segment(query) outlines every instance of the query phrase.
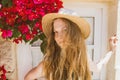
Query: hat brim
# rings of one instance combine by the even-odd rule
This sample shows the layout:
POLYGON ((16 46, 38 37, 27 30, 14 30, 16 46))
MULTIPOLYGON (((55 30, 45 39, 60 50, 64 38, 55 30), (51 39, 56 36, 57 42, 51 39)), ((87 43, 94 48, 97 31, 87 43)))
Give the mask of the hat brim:
POLYGON ((48 37, 50 35, 49 31, 50 33, 52 23, 55 18, 65 18, 69 20, 78 25, 78 26, 81 31, 81 32, 86 40, 86 37, 87 39, 90 33, 90 26, 88 22, 84 19, 76 16, 66 15, 66 14, 52 13, 48 13, 50 14, 45 14, 47 15, 43 16, 42 21, 42 25, 43 31, 46 37, 48 37))

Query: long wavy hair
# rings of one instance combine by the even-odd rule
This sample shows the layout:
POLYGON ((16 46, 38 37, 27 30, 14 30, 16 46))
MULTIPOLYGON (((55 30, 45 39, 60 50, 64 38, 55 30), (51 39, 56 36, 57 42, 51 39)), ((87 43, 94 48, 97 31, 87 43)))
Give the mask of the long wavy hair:
MULTIPOLYGON (((86 47, 84 38, 78 26, 74 23, 69 20, 63 18, 59 18, 62 19, 64 21, 67 27, 67 32, 65 40, 66 40, 66 48, 64 49, 60 48, 56 42, 54 38, 53 25, 52 23, 51 27, 52 26, 51 30, 50 35, 47 40, 47 47, 45 57, 43 63, 43 67, 45 75, 45 76, 47 79, 48 80, 91 80, 91 74, 90 72, 88 63, 87 58, 86 47)), ((54 21, 53 22, 54 24, 54 21)))

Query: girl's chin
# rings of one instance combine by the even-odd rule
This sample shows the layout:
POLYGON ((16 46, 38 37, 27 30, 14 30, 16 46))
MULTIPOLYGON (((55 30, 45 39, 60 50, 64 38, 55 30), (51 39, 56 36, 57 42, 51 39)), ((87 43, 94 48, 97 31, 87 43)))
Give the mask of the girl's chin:
POLYGON ((64 42, 59 42, 57 43, 60 48, 66 48, 66 46, 64 42))
POLYGON ((67 47, 63 44, 59 44, 59 45, 61 49, 65 49, 67 47))

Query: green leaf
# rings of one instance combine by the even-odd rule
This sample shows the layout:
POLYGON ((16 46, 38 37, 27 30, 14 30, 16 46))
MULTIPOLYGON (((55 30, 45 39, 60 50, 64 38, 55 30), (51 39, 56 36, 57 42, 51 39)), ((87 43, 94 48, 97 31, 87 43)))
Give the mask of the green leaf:
POLYGON ((43 41, 40 46, 41 50, 43 53, 44 55, 46 53, 47 41, 48 40, 43 40, 43 41))
POLYGON ((32 44, 40 38, 37 36, 35 36, 30 42, 30 44, 32 44))
POLYGON ((2 2, 2 6, 7 7, 13 6, 12 5, 12 0, 2 0, 1 4, 2 2))
POLYGON ((4 25, 0 24, 0 28, 3 28, 3 26, 4 25))
POLYGON ((41 33, 39 36, 41 40, 44 40, 46 37, 44 33, 41 33))
POLYGON ((29 40, 26 40, 26 36, 24 35, 22 35, 22 39, 26 42, 25 43, 29 42, 29 40))
POLYGON ((9 0, 8 7, 11 7, 12 5, 12 0, 9 0))
POLYGON ((20 36, 21 33, 16 29, 14 29, 13 32, 13 36, 12 37, 16 38, 20 36))

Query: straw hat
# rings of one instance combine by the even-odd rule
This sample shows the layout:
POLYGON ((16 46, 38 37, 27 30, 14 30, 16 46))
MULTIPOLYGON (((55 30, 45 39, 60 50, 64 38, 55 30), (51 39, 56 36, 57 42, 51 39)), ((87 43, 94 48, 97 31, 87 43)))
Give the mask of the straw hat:
POLYGON ((63 8, 61 8, 58 13, 49 13, 44 16, 43 15, 42 22, 43 31, 47 38, 50 34, 50 31, 52 26, 51 26, 54 19, 57 18, 65 18, 69 20, 78 25, 78 26, 81 31, 81 32, 83 35, 85 39, 89 36, 90 32, 90 26, 88 22, 84 19, 79 17, 80 16, 76 15, 78 14, 70 10, 63 8))

